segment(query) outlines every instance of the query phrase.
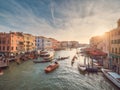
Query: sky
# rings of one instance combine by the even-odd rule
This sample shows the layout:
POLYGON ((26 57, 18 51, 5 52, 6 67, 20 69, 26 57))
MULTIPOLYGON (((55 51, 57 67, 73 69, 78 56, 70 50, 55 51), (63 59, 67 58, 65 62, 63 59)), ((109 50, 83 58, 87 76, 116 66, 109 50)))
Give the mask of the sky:
POLYGON ((81 43, 89 43, 89 39, 93 36, 98 35, 104 34, 103 33, 111 30, 112 29, 117 27, 117 21, 120 17, 120 0, 0 0, 0 32, 7 32, 11 31, 28 33, 30 34, 54 38, 60 41, 74 41, 72 40, 78 41, 81 43))

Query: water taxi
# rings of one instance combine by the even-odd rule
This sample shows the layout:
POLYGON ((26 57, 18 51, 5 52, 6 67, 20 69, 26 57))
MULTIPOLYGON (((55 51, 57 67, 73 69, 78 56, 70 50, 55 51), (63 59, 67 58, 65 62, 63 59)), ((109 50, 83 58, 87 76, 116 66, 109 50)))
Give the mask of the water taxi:
POLYGON ((120 88, 120 75, 115 72, 112 71, 108 69, 104 69, 102 68, 101 70, 106 77, 118 87, 120 88))
POLYGON ((59 63, 55 62, 54 64, 50 64, 50 65, 46 67, 44 71, 47 73, 48 73, 54 70, 59 67, 59 63))

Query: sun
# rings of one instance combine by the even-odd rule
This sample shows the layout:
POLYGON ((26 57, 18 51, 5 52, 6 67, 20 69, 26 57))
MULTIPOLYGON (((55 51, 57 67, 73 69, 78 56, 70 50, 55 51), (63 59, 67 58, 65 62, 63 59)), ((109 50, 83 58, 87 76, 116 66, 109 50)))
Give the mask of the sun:
POLYGON ((102 28, 98 28, 93 34, 93 36, 99 36, 104 35, 104 33, 108 31, 108 29, 104 27, 100 27, 102 28))

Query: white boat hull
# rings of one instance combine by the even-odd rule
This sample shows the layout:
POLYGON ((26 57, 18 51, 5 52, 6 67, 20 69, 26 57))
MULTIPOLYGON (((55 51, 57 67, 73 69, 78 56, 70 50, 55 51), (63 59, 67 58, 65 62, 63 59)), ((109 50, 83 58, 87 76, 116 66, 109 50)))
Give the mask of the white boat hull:
POLYGON ((86 71, 86 67, 87 66, 78 64, 78 66, 79 70, 84 71, 86 71))
POLYGON ((101 70, 106 77, 111 81, 118 87, 120 88, 120 80, 118 80, 118 79, 111 76, 111 74, 110 76, 108 72, 112 72, 112 71, 105 69, 101 69, 101 70))

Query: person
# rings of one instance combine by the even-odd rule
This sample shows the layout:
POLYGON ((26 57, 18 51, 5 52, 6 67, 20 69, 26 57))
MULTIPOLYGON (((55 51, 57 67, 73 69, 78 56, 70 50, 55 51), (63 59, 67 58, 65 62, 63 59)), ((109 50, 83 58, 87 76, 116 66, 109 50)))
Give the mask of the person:
POLYGON ((76 55, 74 55, 73 59, 72 57, 71 65, 73 66, 75 59, 77 59, 76 55))
POLYGON ((73 57, 71 63, 72 67, 73 66, 75 59, 75 57, 73 57))
POLYGON ((77 59, 77 56, 75 54, 73 58, 76 59, 77 59))
POLYGON ((71 63, 72 67, 74 63, 74 60, 72 60, 71 63))
POLYGON ((55 64, 58 64, 57 60, 56 62, 55 60, 55 64))

